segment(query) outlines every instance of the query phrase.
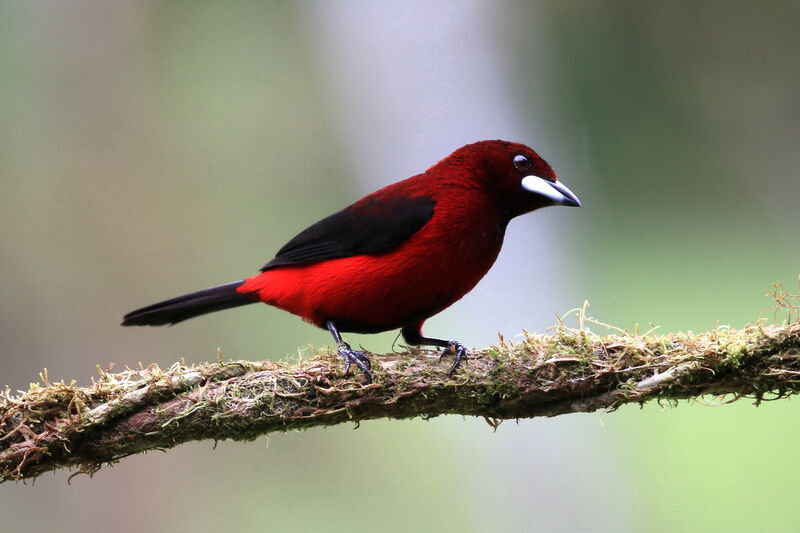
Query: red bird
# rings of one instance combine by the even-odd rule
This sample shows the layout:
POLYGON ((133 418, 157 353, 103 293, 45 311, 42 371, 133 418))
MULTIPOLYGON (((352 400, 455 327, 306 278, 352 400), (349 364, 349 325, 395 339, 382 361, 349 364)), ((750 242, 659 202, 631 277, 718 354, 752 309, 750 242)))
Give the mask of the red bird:
POLYGON ((174 298, 131 312, 124 317, 123 326, 173 324, 203 314, 262 301, 292 313, 321 328, 328 329, 333 336, 347 373, 354 362, 371 381, 370 362, 365 353, 351 349, 339 332, 376 333, 399 328, 406 343, 443 347, 442 355, 454 353, 451 375, 468 353, 458 341, 424 337, 422 323, 460 299, 476 285, 494 263, 501 248, 506 228, 512 218, 542 207, 560 205, 581 207, 578 198, 556 178, 555 172, 535 151, 521 144, 497 140, 467 144, 422 173, 383 188, 308 227, 292 239, 253 277, 174 298))

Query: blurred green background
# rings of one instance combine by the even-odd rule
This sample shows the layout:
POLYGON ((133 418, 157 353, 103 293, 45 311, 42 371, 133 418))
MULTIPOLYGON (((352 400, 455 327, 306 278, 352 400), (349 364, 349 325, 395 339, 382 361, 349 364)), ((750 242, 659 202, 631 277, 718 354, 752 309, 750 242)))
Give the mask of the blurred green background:
MULTIPOLYGON (((534 145, 584 203, 584 209, 548 209, 513 222, 496 267, 468 297, 429 322, 425 332, 482 346, 526 328, 542 332, 563 312, 590 299, 592 315, 619 326, 659 324, 662 332, 742 324, 770 314, 765 291, 776 279, 792 283, 800 271, 797 199, 800 194, 800 5, 796 2, 491 2, 210 2, 19 1, 0 2, 0 382, 23 389, 46 367, 51 378, 88 382, 97 365, 212 360, 219 345, 227 358, 289 358, 308 343, 327 345, 329 337, 290 315, 264 306, 227 311, 168 328, 120 328, 120 317, 134 307, 252 274, 295 232, 375 188, 421 171, 460 145, 489 137, 534 145)), ((197 443, 133 458, 67 485, 65 472, 42 476, 35 484, 0 485, 0 528, 4 531, 412 531, 787 531, 798 498, 793 475, 800 467, 796 402, 785 400, 755 408, 747 401, 712 408, 707 402, 505 423, 494 434, 482 420, 442 417, 429 421, 377 422, 272 436, 250 443, 197 443)), ((395 333, 349 338, 375 351, 389 350, 395 333)))

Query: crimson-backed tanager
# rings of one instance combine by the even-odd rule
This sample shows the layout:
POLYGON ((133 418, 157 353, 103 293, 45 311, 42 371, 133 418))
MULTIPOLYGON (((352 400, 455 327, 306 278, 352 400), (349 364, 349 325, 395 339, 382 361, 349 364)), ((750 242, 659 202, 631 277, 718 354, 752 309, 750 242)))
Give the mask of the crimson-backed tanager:
POLYGON ((173 324, 199 315, 261 301, 297 315, 332 334, 348 373, 352 362, 362 370, 367 380, 371 380, 370 362, 365 353, 352 349, 342 338, 340 332, 375 333, 399 328, 406 343, 443 347, 442 355, 454 353, 451 375, 468 353, 458 341, 427 337, 422 334, 423 322, 465 296, 487 272, 498 257, 508 222, 515 217, 550 205, 581 206, 577 197, 557 179, 555 172, 535 151, 521 144, 497 140, 476 142, 460 148, 424 172, 385 187, 314 224, 295 236, 253 277, 170 299, 129 313, 124 317, 123 326, 173 324))

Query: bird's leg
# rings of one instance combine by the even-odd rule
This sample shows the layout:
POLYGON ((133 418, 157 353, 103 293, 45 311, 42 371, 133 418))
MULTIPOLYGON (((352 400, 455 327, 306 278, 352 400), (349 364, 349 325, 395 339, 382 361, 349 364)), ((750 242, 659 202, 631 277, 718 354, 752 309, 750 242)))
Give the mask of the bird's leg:
POLYGON ((447 377, 451 377, 463 361, 467 360, 468 351, 459 341, 433 338, 423 336, 421 332, 421 325, 416 324, 402 328, 401 333, 405 342, 411 345, 424 345, 435 346, 444 348, 440 353, 439 358, 440 362, 445 355, 454 354, 454 360, 447 377))
POLYGON ((352 363, 355 363, 362 371, 367 379, 367 383, 372 383, 371 364, 367 356, 364 352, 353 350, 348 343, 343 340, 333 321, 327 319, 326 326, 334 338, 337 345, 337 349, 339 356, 345 361, 344 374, 348 374, 352 363))

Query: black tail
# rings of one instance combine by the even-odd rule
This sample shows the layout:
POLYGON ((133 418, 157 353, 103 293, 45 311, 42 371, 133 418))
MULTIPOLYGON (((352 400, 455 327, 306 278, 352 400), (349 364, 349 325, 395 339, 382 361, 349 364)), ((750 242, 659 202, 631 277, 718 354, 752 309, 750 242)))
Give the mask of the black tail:
POLYGON ((122 326, 141 326, 146 325, 157 326, 177 323, 197 316, 221 310, 256 303, 255 299, 245 294, 238 293, 236 290, 244 281, 237 281, 174 298, 133 311, 125 315, 122 322, 122 326))

